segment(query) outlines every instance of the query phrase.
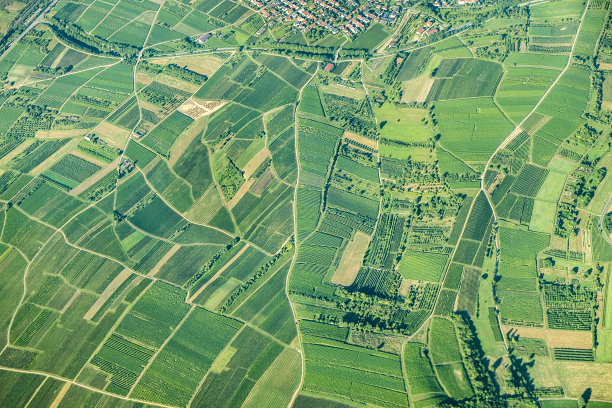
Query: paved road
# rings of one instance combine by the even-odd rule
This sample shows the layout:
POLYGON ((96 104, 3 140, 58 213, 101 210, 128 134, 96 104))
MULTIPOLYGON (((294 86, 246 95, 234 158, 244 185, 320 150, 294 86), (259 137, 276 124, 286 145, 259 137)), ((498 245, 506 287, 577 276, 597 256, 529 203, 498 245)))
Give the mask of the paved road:
POLYGON ((52 9, 59 0, 53 0, 46 8, 39 12, 39 13, 29 26, 17 37, 12 41, 4 52, 0 56, 0 58, 4 57, 12 48, 16 44, 32 29, 43 21, 44 16, 52 9))
POLYGON ((606 241, 611 245, 612 245, 612 239, 607 235, 603 229, 603 227, 602 222, 604 217, 612 204, 612 195, 610 198, 604 207, 604 208, 599 219, 599 223, 598 227, 600 232, 606 241))

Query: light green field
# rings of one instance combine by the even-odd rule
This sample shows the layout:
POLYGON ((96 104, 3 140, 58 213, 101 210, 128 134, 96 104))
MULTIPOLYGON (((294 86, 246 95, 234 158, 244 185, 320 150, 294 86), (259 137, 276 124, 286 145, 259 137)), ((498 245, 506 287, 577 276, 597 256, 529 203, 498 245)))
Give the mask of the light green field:
POLYGON ((534 206, 530 222, 529 229, 533 231, 540 232, 552 233, 554 220, 555 220, 556 202, 537 200, 534 201, 534 206))
POLYGON ((559 74, 557 70, 549 69, 522 67, 510 67, 506 71, 497 91, 495 98, 501 107, 511 119, 518 123, 530 112, 559 74))
POLYGON ((408 250, 404 254, 398 268, 403 277, 410 280, 418 280, 432 282, 438 282, 445 266, 447 261, 448 255, 444 254, 430 253, 426 253, 408 250))
POLYGON ((583 2, 580 0, 559 0, 555 1, 550 1, 537 4, 530 7, 531 17, 534 21, 541 20, 551 21, 552 20, 558 20, 570 18, 576 19, 580 17, 584 8, 583 2))
POLYGON ((375 108, 374 112, 378 120, 379 125, 383 125, 380 131, 382 138, 409 143, 414 143, 427 141, 433 134, 431 128, 423 123, 423 120, 429 120, 426 109, 416 108, 407 108, 399 107, 389 104, 385 104, 379 108, 375 108))
POLYGON ((225 282, 220 288, 216 290, 214 294, 208 299, 204 305, 205 308, 212 310, 216 310, 231 291, 235 289, 242 282, 232 277, 225 282))
POLYGON ((299 383, 301 364, 300 354, 292 349, 286 348, 272 364, 269 369, 258 381, 253 388, 242 406, 256 408, 270 406, 284 406, 289 404, 292 396, 299 383))
POLYGON ((566 64, 569 58, 568 55, 564 55, 536 53, 525 53, 511 52, 504 62, 505 67, 529 66, 545 68, 553 68, 562 69, 566 64))
MULTIPOLYGON (((605 207, 609 200, 612 194, 612 168, 609 166, 605 166, 608 170, 604 179, 599 185, 596 190, 594 196, 589 204, 588 209, 594 213, 599 214, 604 211, 605 207)), ((608 153, 607 157, 602 160, 608 160, 608 163, 612 158, 612 154, 608 153)))
POLYGON ((563 173, 556 171, 550 171, 547 176, 535 199, 541 201, 546 201, 555 203, 559 198, 564 186, 565 180, 567 176, 567 173, 563 173))

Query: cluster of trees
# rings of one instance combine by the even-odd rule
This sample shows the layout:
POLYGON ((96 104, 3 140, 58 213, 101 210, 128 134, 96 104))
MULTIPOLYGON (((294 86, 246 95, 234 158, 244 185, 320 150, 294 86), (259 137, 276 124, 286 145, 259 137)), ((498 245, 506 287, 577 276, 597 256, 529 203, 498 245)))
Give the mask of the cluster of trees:
POLYGON ((361 134, 367 137, 374 139, 378 134, 372 112, 371 107, 367 98, 360 102, 354 99, 333 94, 325 94, 324 98, 326 102, 326 113, 329 119, 350 131, 361 134))
POLYGON ((604 230, 608 235, 612 233, 612 211, 606 214, 605 214, 602 220, 602 226, 604 230))
MULTIPOLYGON (((168 43, 166 44, 170 46, 176 51, 192 52, 202 47, 189 37, 185 37, 168 43)), ((163 55, 164 53, 154 48, 148 48, 143 51, 143 57, 146 58, 154 57, 159 55, 163 55)))
POLYGON ((578 221, 577 219, 578 215, 578 211, 575 204, 565 202, 561 202, 558 206, 558 210, 556 220, 555 230, 555 234, 563 238, 567 238, 572 235, 576 235, 578 228, 577 229, 578 221))
POLYGON ((219 312, 223 313, 230 308, 235 300, 243 293, 248 290, 262 278, 266 275, 268 271, 272 268, 281 257, 293 249, 294 243, 293 236, 288 243, 276 254, 263 265, 242 285, 233 291, 231 295, 226 300, 224 304, 219 308, 219 312))
POLYGON ((234 196, 244 181, 243 173, 234 163, 230 158, 226 158, 224 162, 220 167, 216 176, 219 185, 226 199, 229 200, 234 196))
MULTIPOLYGON (((238 236, 234 239, 223 248, 216 253, 201 269, 182 286, 190 291, 189 295, 191 295, 192 286, 202 277, 209 274, 211 270, 219 258, 223 255, 228 252, 236 245, 240 242, 240 238, 238 236)), ((188 224, 182 229, 186 229, 190 224, 188 224)))
POLYGON ((483 350, 474 325, 471 319, 467 313, 453 314, 453 320, 457 330, 457 335, 463 357, 464 365, 474 391, 474 396, 470 398, 466 401, 462 401, 461 406, 466 407, 487 407, 494 408, 507 406, 507 402, 500 394, 498 386, 494 378, 494 374, 488 369, 488 363, 483 350))
MULTIPOLYGON (((0 54, 2 54, 9 46, 28 26, 27 22, 35 15, 48 6, 51 2, 51 0, 41 0, 35 1, 26 4, 25 8, 18 13, 14 20, 10 22, 7 32, 0 38, 0 54)), ((4 3, 3 7, 9 4, 8 3, 4 3)))
POLYGON ((334 60, 336 50, 332 47, 313 46, 301 44, 287 43, 271 42, 265 44, 265 48, 280 54, 298 57, 306 57, 325 61, 326 60, 334 60))
POLYGON ((159 74, 163 73, 181 80, 199 85, 206 81, 208 78, 207 76, 191 70, 184 66, 180 66, 173 63, 165 65, 150 63, 144 60, 139 62, 139 68, 143 69, 148 72, 159 74))
POLYGON ((84 50, 88 52, 106 56, 119 57, 124 57, 128 59, 136 58, 139 52, 138 48, 133 46, 114 42, 110 42, 100 37, 87 33, 78 26, 67 21, 53 17, 49 19, 48 24, 54 32, 56 36, 75 48, 84 50))
POLYGON ((340 324, 346 326, 359 330, 384 332, 389 333, 409 333, 413 328, 413 321, 408 317, 412 312, 405 310, 405 302, 402 298, 388 299, 373 295, 360 292, 351 292, 343 288, 338 288, 335 293, 343 298, 336 300, 336 307, 343 312, 340 324))

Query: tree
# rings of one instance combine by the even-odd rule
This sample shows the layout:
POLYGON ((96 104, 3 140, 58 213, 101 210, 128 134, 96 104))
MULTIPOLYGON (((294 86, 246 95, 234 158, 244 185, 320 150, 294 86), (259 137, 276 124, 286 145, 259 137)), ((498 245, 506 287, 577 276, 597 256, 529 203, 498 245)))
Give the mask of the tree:
POLYGON ((590 399, 592 392, 592 390, 589 386, 583 393, 579 398, 578 401, 578 407, 581 408, 585 408, 587 405, 590 399))

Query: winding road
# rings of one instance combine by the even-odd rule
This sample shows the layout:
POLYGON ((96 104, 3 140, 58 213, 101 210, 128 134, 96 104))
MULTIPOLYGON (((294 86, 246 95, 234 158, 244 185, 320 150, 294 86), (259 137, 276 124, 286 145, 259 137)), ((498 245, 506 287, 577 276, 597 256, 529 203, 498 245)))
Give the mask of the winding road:
POLYGON ((610 198, 604 207, 601 214, 599 219, 599 223, 598 227, 600 232, 606 241, 611 245, 612 245, 612 240, 605 232, 602 224, 604 216, 610 211, 612 211, 611 207, 612 205, 612 196, 610 196, 610 198))

